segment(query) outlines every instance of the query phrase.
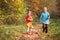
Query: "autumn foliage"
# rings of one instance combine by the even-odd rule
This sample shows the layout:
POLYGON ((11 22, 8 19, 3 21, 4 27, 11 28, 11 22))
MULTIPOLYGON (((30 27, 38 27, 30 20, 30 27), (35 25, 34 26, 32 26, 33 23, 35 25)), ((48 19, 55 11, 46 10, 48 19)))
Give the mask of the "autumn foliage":
POLYGON ((48 10, 50 14, 54 13, 58 14, 56 13, 60 13, 60 0, 0 0, 0 24, 20 24, 26 21, 24 21, 25 19, 24 18, 27 13, 27 9, 30 9, 32 11, 34 18, 39 18, 40 15, 42 11, 42 8, 45 6, 49 7, 48 8, 48 10))

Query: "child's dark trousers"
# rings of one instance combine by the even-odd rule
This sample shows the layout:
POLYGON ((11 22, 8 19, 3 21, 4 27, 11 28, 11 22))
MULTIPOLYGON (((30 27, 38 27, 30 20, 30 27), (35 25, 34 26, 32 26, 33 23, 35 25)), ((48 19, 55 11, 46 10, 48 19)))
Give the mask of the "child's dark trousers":
POLYGON ((48 24, 43 24, 42 28, 43 26, 43 32, 48 33, 48 24))

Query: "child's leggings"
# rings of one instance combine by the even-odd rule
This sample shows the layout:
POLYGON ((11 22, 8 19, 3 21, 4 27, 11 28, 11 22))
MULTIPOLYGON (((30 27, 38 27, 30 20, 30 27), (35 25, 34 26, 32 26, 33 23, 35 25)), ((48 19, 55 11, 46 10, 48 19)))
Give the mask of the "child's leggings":
POLYGON ((43 26, 43 32, 47 33, 48 31, 48 24, 43 24, 42 28, 43 26))

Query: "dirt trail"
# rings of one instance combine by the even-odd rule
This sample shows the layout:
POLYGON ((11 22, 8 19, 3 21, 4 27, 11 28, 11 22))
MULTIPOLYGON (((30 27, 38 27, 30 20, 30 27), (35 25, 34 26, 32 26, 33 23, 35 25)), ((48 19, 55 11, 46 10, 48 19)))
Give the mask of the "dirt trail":
POLYGON ((26 33, 22 34, 17 40, 44 40, 46 36, 44 36, 46 35, 42 36, 42 29, 41 31, 42 27, 41 26, 43 25, 39 24, 35 26, 34 25, 34 29, 32 29, 33 33, 31 35, 26 33))

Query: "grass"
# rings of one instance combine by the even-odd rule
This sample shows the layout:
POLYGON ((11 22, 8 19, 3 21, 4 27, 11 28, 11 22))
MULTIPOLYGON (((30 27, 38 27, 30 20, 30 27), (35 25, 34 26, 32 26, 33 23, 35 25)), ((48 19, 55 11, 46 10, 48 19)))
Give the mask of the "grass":
MULTIPOLYGON (((0 40, 16 40, 16 38, 18 38, 22 33, 26 32, 26 24, 25 23, 23 24, 15 26, 17 25, 1 25, 0 28, 0 40)), ((48 34, 52 36, 50 36, 45 38, 45 40, 60 40, 60 19, 53 19, 50 24, 49 27, 49 33, 48 34)), ((36 21, 36 23, 34 20, 33 25, 40 23, 36 21)))
POLYGON ((60 40, 60 19, 53 19, 49 26, 49 35, 51 35, 51 37, 47 37, 46 40, 60 40))
POLYGON ((13 25, 4 25, 0 26, 0 40, 16 40, 16 38, 20 36, 20 35, 26 31, 26 28, 24 24, 23 26, 21 25, 17 26, 13 25))

